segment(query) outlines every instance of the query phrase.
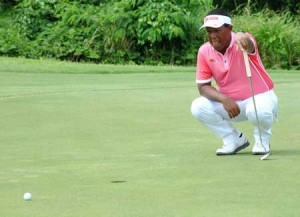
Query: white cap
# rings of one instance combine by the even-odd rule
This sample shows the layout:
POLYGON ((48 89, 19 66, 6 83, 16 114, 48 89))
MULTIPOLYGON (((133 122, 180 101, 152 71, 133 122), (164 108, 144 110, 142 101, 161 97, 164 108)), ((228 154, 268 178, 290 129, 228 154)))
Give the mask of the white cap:
POLYGON ((209 15, 204 18, 204 23, 200 28, 200 30, 205 27, 219 28, 225 24, 227 24, 232 25, 231 18, 227 16, 219 15, 209 15))

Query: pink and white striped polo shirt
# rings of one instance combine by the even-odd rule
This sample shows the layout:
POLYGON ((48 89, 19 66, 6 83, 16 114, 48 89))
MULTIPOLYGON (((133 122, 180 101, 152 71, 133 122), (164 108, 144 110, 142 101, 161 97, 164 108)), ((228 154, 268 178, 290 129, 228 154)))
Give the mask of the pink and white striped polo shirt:
MULTIPOLYGON (((235 43, 235 33, 231 32, 231 43, 224 55, 214 49, 209 42, 205 43, 198 50, 196 79, 196 83, 207 83, 214 79, 220 92, 236 100, 244 100, 252 96, 249 81, 246 72, 242 51, 238 49, 235 43)), ((249 54, 249 59, 252 76, 253 86, 255 95, 257 94, 266 92, 273 89, 274 85, 273 81, 266 71, 263 65, 259 55, 256 42, 252 35, 248 34, 248 35, 254 43, 255 47, 255 54, 249 54)))

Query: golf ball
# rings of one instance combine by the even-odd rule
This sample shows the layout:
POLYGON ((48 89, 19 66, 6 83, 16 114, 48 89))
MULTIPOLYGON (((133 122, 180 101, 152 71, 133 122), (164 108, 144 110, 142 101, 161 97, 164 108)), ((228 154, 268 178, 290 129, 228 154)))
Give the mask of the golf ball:
POLYGON ((23 199, 26 201, 31 201, 32 199, 32 194, 28 192, 26 192, 25 194, 24 192, 23 199))

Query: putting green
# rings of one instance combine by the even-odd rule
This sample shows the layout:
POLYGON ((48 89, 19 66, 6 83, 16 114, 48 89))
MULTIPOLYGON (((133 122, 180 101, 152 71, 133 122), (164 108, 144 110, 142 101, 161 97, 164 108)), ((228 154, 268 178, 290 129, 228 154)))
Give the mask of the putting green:
MULTIPOLYGON (((259 216, 280 217, 285 216, 296 217, 300 215, 300 184, 299 165, 300 161, 299 134, 298 95, 300 88, 300 74, 277 72, 272 74, 276 84, 276 92, 279 98, 279 122, 274 124, 272 144, 273 155, 267 161, 260 161, 258 157, 251 155, 251 147, 234 156, 220 157, 215 156, 215 151, 222 142, 193 119, 190 113, 190 103, 198 95, 194 81, 194 72, 179 72, 177 73, 87 74, 30 73, 0 72, 0 145, 1 149, 0 168, 0 216, 76 217, 88 216, 119 217, 198 217, 206 216, 210 217, 225 216, 248 217, 259 216), (32 201, 23 201, 24 192, 31 192, 33 197, 32 201)), ((238 123, 238 127, 245 133, 253 144, 252 128, 249 123, 238 123)))

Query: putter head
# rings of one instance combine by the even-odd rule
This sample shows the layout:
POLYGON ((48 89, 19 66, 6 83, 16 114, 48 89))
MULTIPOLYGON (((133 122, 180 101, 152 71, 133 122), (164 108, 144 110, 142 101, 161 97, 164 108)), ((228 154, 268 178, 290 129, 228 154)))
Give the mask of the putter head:
POLYGON ((271 154, 271 152, 269 152, 266 154, 261 157, 260 156, 260 160, 264 160, 268 158, 271 154))

